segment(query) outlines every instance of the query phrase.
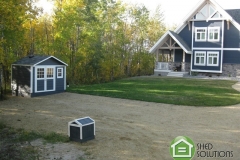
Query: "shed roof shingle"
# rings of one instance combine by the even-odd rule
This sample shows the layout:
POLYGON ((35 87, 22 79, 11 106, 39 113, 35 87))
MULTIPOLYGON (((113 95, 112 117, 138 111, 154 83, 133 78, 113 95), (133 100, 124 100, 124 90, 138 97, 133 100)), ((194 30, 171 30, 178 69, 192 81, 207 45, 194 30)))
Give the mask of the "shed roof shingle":
POLYGON ((13 63, 13 64, 24 65, 33 65, 41 61, 50 57, 50 56, 39 55, 35 55, 32 57, 28 56, 21 59, 13 63))

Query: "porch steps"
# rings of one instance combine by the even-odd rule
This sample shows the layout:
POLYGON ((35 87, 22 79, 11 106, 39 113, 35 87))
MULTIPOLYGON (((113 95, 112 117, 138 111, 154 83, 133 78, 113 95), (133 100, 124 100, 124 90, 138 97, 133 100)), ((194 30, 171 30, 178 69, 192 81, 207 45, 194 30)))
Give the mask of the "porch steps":
POLYGON ((188 74, 188 72, 174 72, 172 71, 168 73, 167 76, 172 77, 185 77, 183 76, 188 74))

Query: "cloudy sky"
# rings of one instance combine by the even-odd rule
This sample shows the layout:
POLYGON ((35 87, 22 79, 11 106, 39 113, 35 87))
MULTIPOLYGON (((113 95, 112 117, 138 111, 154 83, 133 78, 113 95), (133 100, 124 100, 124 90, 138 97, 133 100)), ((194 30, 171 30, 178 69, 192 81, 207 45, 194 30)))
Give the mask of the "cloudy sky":
MULTIPOLYGON (((165 21, 168 25, 177 24, 181 23, 181 22, 183 19, 201 0, 121 0, 126 3, 139 4, 144 4, 147 8, 153 12, 155 12, 154 11, 158 5, 160 5, 163 12, 164 13, 165 21)), ((240 10, 240 0, 215 0, 222 8, 227 9, 239 8, 240 10)), ((49 0, 40 0, 39 3, 40 6, 43 6, 45 12, 50 12, 52 9, 52 4, 47 1, 49 0)))

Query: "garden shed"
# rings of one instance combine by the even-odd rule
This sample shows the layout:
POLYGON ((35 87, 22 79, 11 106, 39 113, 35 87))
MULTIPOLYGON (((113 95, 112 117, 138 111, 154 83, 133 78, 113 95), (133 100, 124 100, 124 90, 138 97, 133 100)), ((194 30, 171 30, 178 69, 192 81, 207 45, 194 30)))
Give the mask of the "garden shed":
POLYGON ((16 96, 29 97, 34 97, 38 96, 51 94, 58 93, 62 92, 66 90, 66 68, 67 64, 64 62, 53 56, 32 55, 23 58, 19 60, 12 64, 12 75, 11 84, 12 94, 16 96))

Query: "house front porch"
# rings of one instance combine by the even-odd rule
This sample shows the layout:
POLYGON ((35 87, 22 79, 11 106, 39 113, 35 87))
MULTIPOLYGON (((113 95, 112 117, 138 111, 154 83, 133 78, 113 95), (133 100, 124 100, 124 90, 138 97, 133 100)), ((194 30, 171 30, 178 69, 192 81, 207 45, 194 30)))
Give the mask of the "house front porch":
POLYGON ((150 53, 155 53, 156 57, 155 67, 154 71, 154 75, 164 76, 175 75, 181 75, 188 74, 190 71, 191 56, 192 52, 188 45, 185 42, 180 36, 175 33, 171 31, 169 31, 163 35, 155 45, 151 48, 150 53), (173 73, 176 72, 182 72, 181 74, 179 73, 173 73))
POLYGON ((156 62, 155 68, 154 71, 154 75, 159 76, 170 76, 183 77, 185 75, 189 74, 190 70, 190 63, 186 62, 156 62))

